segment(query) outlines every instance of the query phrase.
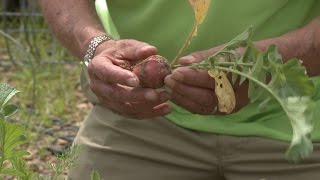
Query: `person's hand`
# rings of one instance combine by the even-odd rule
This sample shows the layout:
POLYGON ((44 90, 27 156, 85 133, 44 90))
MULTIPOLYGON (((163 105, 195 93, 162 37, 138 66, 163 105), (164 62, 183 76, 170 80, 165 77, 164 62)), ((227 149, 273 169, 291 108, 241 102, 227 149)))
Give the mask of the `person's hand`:
MULTIPOLYGON (((186 67, 175 69, 172 75, 167 77, 165 80, 167 92, 170 92, 171 96, 173 102, 194 113, 207 115, 208 114, 212 114, 217 106, 218 102, 214 92, 214 80, 210 78, 206 71, 197 71, 186 67)), ((315 36, 314 32, 318 29, 320 20, 319 17, 304 27, 277 37, 261 40, 255 43, 256 48, 261 51, 265 51, 272 44, 276 45, 285 62, 291 58, 298 58, 303 60, 303 65, 305 65, 310 76, 319 75, 319 61, 315 60, 320 56, 317 50, 320 46, 315 46, 319 40, 319 36, 315 36)), ((248 94, 248 82, 243 83, 240 87, 237 82, 233 87, 236 98, 236 107, 234 113, 249 103, 248 94)), ((186 65, 199 62, 213 54, 223 46, 219 46, 208 50, 196 52, 184 57, 180 58, 180 62, 182 65, 186 65)), ((244 49, 238 49, 239 53, 243 53, 244 49)))
POLYGON ((130 118, 141 119, 149 118, 166 115, 172 111, 171 106, 165 102, 168 100, 168 94, 164 91, 159 92, 153 89, 141 88, 139 87, 139 79, 135 74, 128 70, 121 68, 133 64, 134 64, 148 57, 157 53, 157 49, 154 47, 145 43, 134 40, 110 40, 100 45, 97 49, 94 57, 90 62, 88 68, 88 72, 90 79, 90 85, 91 89, 98 98, 100 103, 114 112, 130 118))
MULTIPOLYGON (((170 95, 172 101, 176 104, 193 113, 198 114, 206 115, 217 114, 224 114, 219 112, 217 108, 218 104, 217 98, 215 94, 215 83, 213 78, 211 78, 205 70, 197 70, 186 67, 181 67, 174 70, 172 74, 166 77, 165 82, 165 88, 170 95)), ((236 84, 233 88, 235 92, 236 100, 236 107, 233 112, 237 111, 243 107, 249 102, 248 97, 247 90, 248 92, 247 82, 240 86, 236 84)), ((180 58, 180 64, 186 65, 199 62, 204 59, 208 57, 218 50, 219 47, 208 50, 192 53, 193 54, 180 58)))

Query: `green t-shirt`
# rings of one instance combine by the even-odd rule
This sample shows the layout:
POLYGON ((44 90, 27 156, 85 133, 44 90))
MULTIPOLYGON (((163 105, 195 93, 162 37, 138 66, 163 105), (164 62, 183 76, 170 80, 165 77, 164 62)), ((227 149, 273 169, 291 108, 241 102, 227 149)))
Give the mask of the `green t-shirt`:
MULTIPOLYGON (((266 38, 278 36, 292 30, 299 28, 320 14, 320 0, 314 0, 213 0, 205 20, 198 30, 198 35, 193 39, 191 44, 187 49, 185 54, 196 51, 208 49, 224 43, 230 40, 249 26, 253 24, 254 30, 254 39, 258 40, 266 38)), ((107 0, 108 7, 111 18, 118 33, 122 39, 135 39, 146 42, 155 46, 158 48, 158 53, 169 59, 173 59, 182 45, 192 28, 194 17, 193 11, 186 0, 107 0)), ((287 141, 291 140, 292 134, 292 129, 288 119, 276 103, 269 107, 266 111, 260 112, 257 107, 257 104, 250 104, 238 112, 230 115, 222 116, 216 116, 210 115, 206 116, 193 114, 177 106, 174 106, 174 111, 166 117, 173 122, 183 127, 201 131, 223 134, 243 136, 259 136, 287 141)), ((316 112, 314 120, 315 127, 312 134, 313 140, 320 140, 320 112, 316 112)), ((320 77, 314 78, 320 85, 320 77)), ((320 109, 320 99, 317 103, 317 109, 320 109)))

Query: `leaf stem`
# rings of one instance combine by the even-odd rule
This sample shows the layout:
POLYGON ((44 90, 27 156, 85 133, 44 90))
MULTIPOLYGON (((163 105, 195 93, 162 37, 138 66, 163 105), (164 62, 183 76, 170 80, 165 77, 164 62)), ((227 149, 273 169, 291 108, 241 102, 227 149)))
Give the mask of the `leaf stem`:
POLYGON ((229 72, 240 75, 241 76, 245 77, 249 80, 255 83, 263 88, 273 96, 279 103, 286 113, 288 117, 289 116, 287 112, 288 112, 286 107, 285 106, 282 102, 280 98, 265 84, 261 82, 253 77, 245 73, 229 68, 217 66, 214 68, 216 69, 224 71, 229 72))
MULTIPOLYGON (((2 171, 2 170, 5 157, 4 156, 4 147, 5 139, 4 137, 0 137, 4 139, 1 139, 0 141, 1 145, 0 143, 0 154, 1 152, 0 159, 0 175, 2 171)), ((1 127, 0 128, 4 128, 3 129, 4 132, 0 132, 1 133, 5 134, 5 125, 3 124, 4 122, 4 120, 0 119, 1 122, 0 123, 2 123, 0 126, 3 126, 1 127)))
MULTIPOLYGON (((216 65, 221 66, 232 66, 236 64, 238 66, 243 66, 252 67, 255 65, 252 63, 243 63, 227 62, 216 62, 216 65)), ((172 66, 173 69, 181 67, 192 67, 194 65, 199 65, 198 63, 194 63, 194 64, 183 65, 179 64, 173 65, 172 66)))
POLYGON ((255 65, 252 63, 242 63, 228 62, 216 62, 216 65, 221 66, 232 66, 236 64, 236 65, 241 66, 253 67, 255 65))
MULTIPOLYGON (((247 74, 230 68, 224 67, 221 66, 231 66, 235 64, 234 62, 216 62, 215 67, 213 68, 220 70, 233 73, 244 77, 262 87, 263 88, 273 96, 279 103, 284 111, 286 112, 287 116, 289 116, 287 109, 278 96, 265 84, 261 82, 255 78, 247 74)), ((179 65, 173 65, 173 68, 184 67, 190 67, 193 65, 197 65, 197 63, 188 65, 183 65, 177 64, 179 65)), ((237 63, 237 65, 242 66, 249 66, 251 67, 255 65, 251 63, 237 63)), ((211 67, 206 67, 206 69, 209 69, 211 67)))
POLYGON ((183 52, 186 48, 187 46, 190 42, 192 37, 193 37, 198 25, 197 22, 195 22, 192 29, 183 45, 180 49, 177 55, 171 63, 171 65, 175 65, 183 52))

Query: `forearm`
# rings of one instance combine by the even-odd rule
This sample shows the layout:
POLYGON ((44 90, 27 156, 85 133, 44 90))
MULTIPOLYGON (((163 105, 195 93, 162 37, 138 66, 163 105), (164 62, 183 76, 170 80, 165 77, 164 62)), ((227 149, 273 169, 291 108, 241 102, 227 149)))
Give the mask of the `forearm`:
POLYGON ((81 59, 83 58, 91 39, 94 37, 105 33, 104 29, 101 24, 95 11, 94 4, 94 0, 68 0, 64 1, 58 0, 38 0, 44 16, 50 28, 63 45, 71 51, 71 53, 81 59))
POLYGON ((311 76, 320 75, 320 16, 311 22, 305 26, 297 30, 290 32, 279 37, 263 40, 256 43, 259 49, 265 50, 267 44, 276 44, 285 61, 291 58, 298 58, 302 60, 304 65, 307 69, 308 74, 311 76))

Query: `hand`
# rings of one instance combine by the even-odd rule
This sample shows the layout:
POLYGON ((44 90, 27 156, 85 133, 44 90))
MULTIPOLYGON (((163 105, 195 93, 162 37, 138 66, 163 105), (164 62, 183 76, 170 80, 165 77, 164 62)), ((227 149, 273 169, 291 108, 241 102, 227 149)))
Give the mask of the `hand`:
MULTIPOLYGON (((194 113, 201 114, 211 114, 218 103, 214 93, 213 81, 206 72, 193 70, 186 68, 177 68, 172 75, 167 77, 165 81, 168 90, 171 94, 173 102, 194 113)), ((262 51, 266 50, 269 45, 274 44, 278 47, 279 52, 283 57, 285 63, 288 59, 296 57, 303 60, 303 65, 305 65, 309 76, 319 75, 320 71, 319 69, 320 64, 318 60, 319 59, 320 37, 318 32, 320 32, 320 17, 318 17, 305 26, 277 37, 261 40, 255 43, 255 46, 262 51)), ((249 101, 247 93, 248 89, 248 84, 246 81, 242 86, 236 85, 232 88, 234 88, 236 99, 236 107, 235 112, 245 106, 249 101)), ((180 63, 185 65, 198 62, 208 57, 218 50, 222 46, 203 51, 192 53, 191 55, 181 58, 180 63)))
MULTIPOLYGON (((215 86, 214 79, 208 75, 207 71, 203 70, 197 70, 186 67, 182 67, 174 70, 172 75, 166 77, 165 82, 166 85, 165 88, 170 95, 173 102, 178 105, 193 113, 198 114, 206 115, 215 114, 224 114, 216 110, 217 110, 218 102, 217 98, 215 94, 215 86)), ((248 90, 248 83, 245 82, 244 84, 240 86, 236 84, 233 88, 235 92, 236 100, 236 109, 232 112, 236 112, 246 105, 249 101, 247 92, 248 90)), ((199 62, 204 59, 208 57, 218 50, 221 47, 217 47, 209 50, 192 53, 191 55, 180 58, 180 64, 186 65, 199 62)))
MULTIPOLYGON (((187 68, 178 68, 173 72, 172 76, 167 77, 166 82, 168 90, 171 94, 173 101, 177 104, 194 113, 201 114, 211 114, 211 113, 217 105, 217 99, 214 94, 214 90, 213 83, 207 83, 211 81, 206 72, 199 71, 199 72, 187 68), (212 84, 209 87, 208 84, 212 84)), ((261 40, 255 43, 256 48, 262 51, 265 51, 269 45, 274 44, 278 47, 278 50, 283 57, 284 62, 289 59, 296 57, 302 59, 307 71, 310 76, 319 75, 319 61, 316 60, 319 56, 318 50, 320 46, 316 46, 320 36, 315 36, 320 33, 314 33, 319 27, 319 17, 304 27, 277 37, 261 40)), ((213 54, 223 46, 219 46, 208 50, 193 53, 180 59, 181 64, 186 65, 199 62, 213 54)), ((249 102, 247 93, 248 89, 248 83, 246 82, 240 86, 236 84, 233 88, 236 96, 236 105, 235 112, 245 106, 249 102)), ((245 49, 238 49, 240 53, 245 49)))
POLYGON ((159 92, 153 89, 143 88, 138 87, 139 85, 139 79, 134 73, 119 66, 127 66, 138 62, 148 57, 157 53, 157 49, 156 48, 145 43, 134 40, 117 40, 119 41, 110 40, 100 45, 97 49, 94 57, 90 62, 88 68, 88 72, 90 79, 90 86, 92 90, 98 98, 100 103, 114 112, 127 117, 138 119, 150 118, 159 116, 163 116, 171 112, 171 108, 169 104, 165 103, 168 99, 168 95, 165 91, 159 92))

